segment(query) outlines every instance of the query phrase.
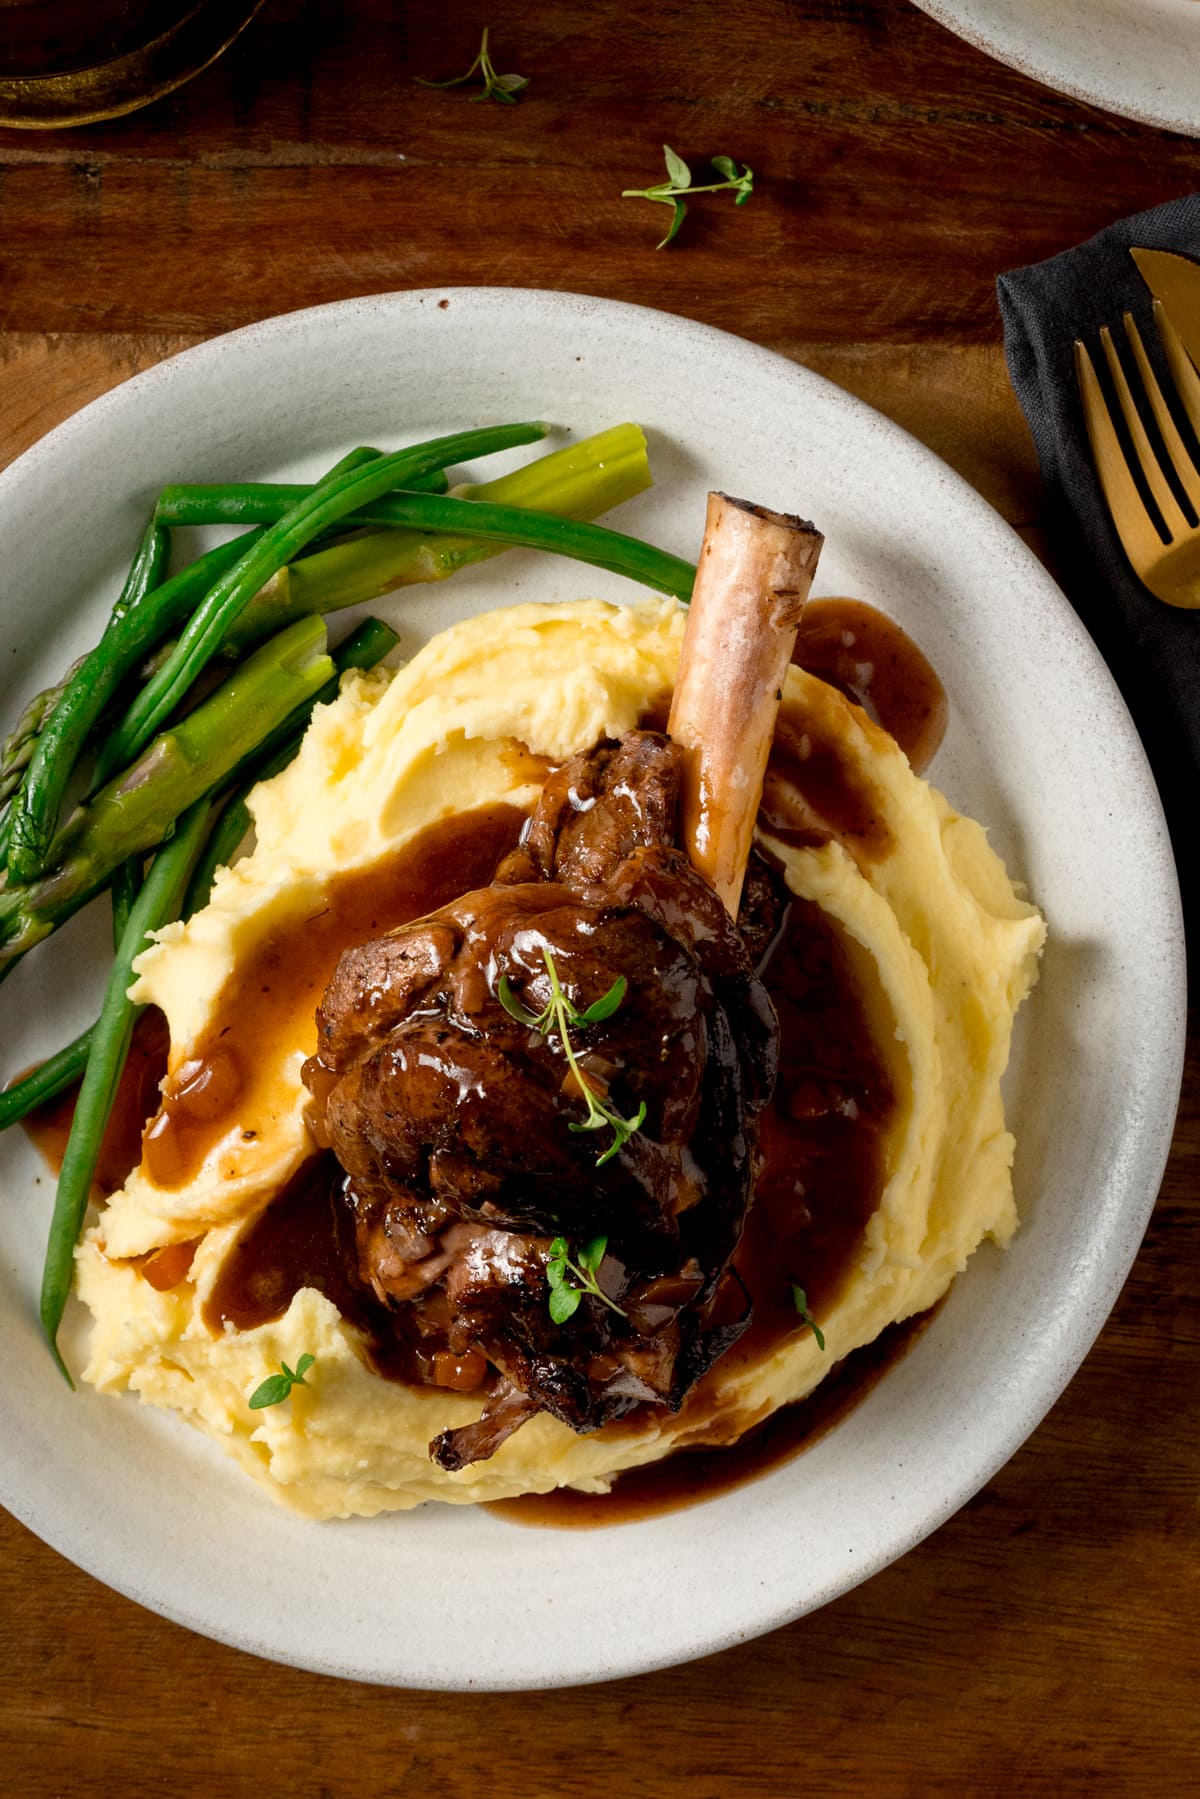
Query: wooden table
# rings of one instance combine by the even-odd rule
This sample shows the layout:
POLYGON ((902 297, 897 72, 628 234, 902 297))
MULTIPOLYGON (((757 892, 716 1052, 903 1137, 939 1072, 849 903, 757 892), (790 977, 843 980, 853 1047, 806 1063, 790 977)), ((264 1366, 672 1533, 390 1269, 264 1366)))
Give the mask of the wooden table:
MULTIPOLYGON (((1200 187, 1200 143, 1135 125, 1058 96, 972 51, 903 0, 677 0, 652 10, 604 0, 496 0, 483 10, 381 0, 271 0, 233 50, 179 94, 123 121, 53 134, 0 133, 0 464, 98 392, 195 339, 298 305, 428 283, 547 286, 635 300, 731 329, 817 368, 901 421, 951 462, 1040 548, 1045 520, 1033 451, 1003 372, 994 275, 1068 246, 1120 215, 1200 187), (675 247, 654 252, 660 213, 618 196, 659 179, 663 141, 694 162, 724 152, 756 169, 755 199, 736 213, 725 196, 696 204, 675 247), (486 22, 499 68, 531 77, 524 99, 506 108, 414 84, 466 70, 486 22)), ((1130 1281, 1085 1367, 1030 1442, 973 1501, 919 1549, 812 1618, 702 1663, 603 1687, 526 1698, 395 1693, 281 1670, 168 1625, 78 1572, 9 1518, 0 1519, 0 1781, 6 1796, 272 1794, 351 1799, 377 1795, 810 1795, 1171 1794, 1200 1791, 1197 1496, 1200 1059, 1193 1030, 1180 1120, 1159 1204, 1130 1281)))

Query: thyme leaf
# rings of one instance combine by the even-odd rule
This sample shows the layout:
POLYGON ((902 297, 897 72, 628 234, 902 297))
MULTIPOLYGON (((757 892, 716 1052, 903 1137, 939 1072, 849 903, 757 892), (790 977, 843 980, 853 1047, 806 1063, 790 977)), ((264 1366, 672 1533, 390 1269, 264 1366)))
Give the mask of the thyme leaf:
POLYGON ((608 1237, 601 1235, 590 1240, 580 1248, 575 1259, 571 1259, 569 1242, 561 1235, 551 1242, 547 1271, 550 1316, 555 1323, 564 1323, 575 1313, 585 1292, 590 1294, 619 1316, 626 1317, 625 1311, 604 1293, 598 1284, 598 1271, 607 1249, 608 1237))
POLYGON ((294 1385, 308 1385, 305 1377, 309 1369, 314 1365, 315 1359, 311 1353, 305 1352, 299 1357, 295 1370, 290 1369, 285 1362, 281 1362, 281 1373, 267 1377, 255 1390, 248 1401, 249 1409, 261 1409, 282 1403, 289 1395, 294 1385))
POLYGON ((791 1288, 793 1302, 803 1324, 810 1328, 820 1350, 825 1353, 826 1341, 823 1333, 815 1321, 809 1308, 805 1290, 793 1282, 791 1288))

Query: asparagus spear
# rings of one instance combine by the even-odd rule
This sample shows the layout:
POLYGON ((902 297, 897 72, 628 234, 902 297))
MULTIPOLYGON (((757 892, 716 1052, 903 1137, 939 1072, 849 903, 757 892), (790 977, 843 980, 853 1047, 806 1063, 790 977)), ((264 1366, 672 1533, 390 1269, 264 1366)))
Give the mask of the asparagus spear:
POLYGON ((69 818, 56 836, 50 854, 51 873, 33 882, 0 889, 0 971, 45 937, 106 884, 116 867, 128 857, 163 843, 181 812, 200 797, 214 791, 254 747, 333 674, 333 663, 325 651, 325 627, 320 619, 297 620, 249 657, 208 699, 149 745, 136 762, 69 818))
MULTIPOLYGON (((38 870, 38 863, 56 823, 65 785, 75 756, 69 750, 70 763, 64 774, 62 744, 69 739, 71 726, 69 694, 90 688, 90 678, 78 662, 62 687, 46 691, 36 737, 30 741, 27 764, 9 822, 6 860, 13 879, 30 879, 38 870), (72 674, 79 677, 72 685, 72 674)), ((162 583, 170 557, 170 533, 164 524, 151 516, 107 625, 103 642, 118 633, 127 617, 141 607, 149 593, 162 583)))
POLYGON ((26 791, 38 796, 36 813, 32 797, 27 807, 20 860, 9 857, 10 876, 28 880, 43 872, 63 794, 89 732, 126 677, 136 669, 149 650, 187 616, 220 573, 245 553, 247 538, 211 550, 161 586, 137 607, 112 617, 98 645, 76 665, 38 739, 34 755, 39 764, 38 774, 26 773, 26 791))
POLYGON ((0 803, 8 801, 21 785, 27 768, 36 750, 41 732, 66 688, 79 669, 84 658, 79 658, 69 669, 60 682, 41 691, 26 704, 13 730, 0 746, 0 803))

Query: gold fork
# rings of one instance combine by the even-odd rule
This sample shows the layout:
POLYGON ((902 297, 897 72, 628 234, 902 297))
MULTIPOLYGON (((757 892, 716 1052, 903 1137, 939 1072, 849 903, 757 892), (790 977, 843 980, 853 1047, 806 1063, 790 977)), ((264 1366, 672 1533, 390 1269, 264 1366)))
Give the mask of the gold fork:
MULTIPOLYGON (((1134 572, 1157 598, 1177 608, 1200 608, 1200 523, 1191 522, 1180 503, 1149 437, 1108 326, 1100 329, 1101 343, 1137 464, 1162 519, 1165 540, 1146 505, 1123 450, 1091 358, 1082 340, 1075 341, 1075 366, 1095 465, 1112 518, 1134 572)), ((1200 472, 1183 440, 1151 366, 1134 318, 1124 313, 1124 331, 1171 470, 1196 517, 1200 521, 1200 472)), ((1154 319, 1178 397, 1195 434, 1200 438, 1200 377, 1159 301, 1154 300, 1154 319)))

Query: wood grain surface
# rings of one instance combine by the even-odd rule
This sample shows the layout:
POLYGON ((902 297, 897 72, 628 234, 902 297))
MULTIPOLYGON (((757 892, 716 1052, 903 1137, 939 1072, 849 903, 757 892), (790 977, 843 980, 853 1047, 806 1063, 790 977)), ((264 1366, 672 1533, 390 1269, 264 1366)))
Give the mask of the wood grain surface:
POLYGON ((398 287, 449 283, 576 287, 693 316, 793 352, 803 341, 994 341, 994 274, 1066 247, 1112 219, 1196 186, 1200 163, 1196 141, 1141 127, 1052 93, 975 51, 901 0, 668 0, 652 9, 603 0, 492 0, 484 9, 413 0, 270 0, 232 49, 197 80, 144 112, 72 132, 0 132, 0 331, 208 333, 284 309, 398 287), (736 210, 727 197, 696 203, 675 253, 654 251, 665 213, 619 195, 662 179, 664 141, 697 165, 722 152, 752 165, 760 181, 753 203, 736 210), (530 77, 520 104, 503 107, 417 84, 466 71, 486 22, 498 66, 530 77))
MULTIPOLYGON (((642 10, 607 1, 465 6, 271 0, 232 51, 172 99, 111 125, 43 134, 0 132, 0 466, 93 396, 200 336, 294 306, 427 282, 544 285, 637 300, 727 327, 808 363, 896 418, 956 467, 1044 554, 1047 522, 1031 444, 1005 376, 994 298, 995 273, 1066 247, 1119 215, 1200 186, 1200 143, 1134 125, 1053 94, 962 44, 902 0, 748 0, 736 11, 700 0, 642 10), (760 174, 750 206, 698 200, 677 246, 655 253, 659 213, 618 195, 658 179, 662 141, 694 160, 727 152, 760 174), (487 22, 498 65, 531 76, 527 97, 508 109, 418 87, 411 77, 464 71, 487 22)), ((183 1631, 104 1589, 0 1513, 0 1792, 17 1798, 219 1794, 224 1799, 598 1795, 749 1799, 769 1795, 1172 1795, 1199 1792, 1200 1054, 1194 1018, 1180 1119, 1159 1202, 1129 1282, 1082 1370, 1023 1450, 941 1530, 889 1569, 809 1619, 696 1664, 602 1687, 524 1697, 393 1692, 277 1668, 183 1631)))

